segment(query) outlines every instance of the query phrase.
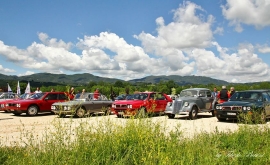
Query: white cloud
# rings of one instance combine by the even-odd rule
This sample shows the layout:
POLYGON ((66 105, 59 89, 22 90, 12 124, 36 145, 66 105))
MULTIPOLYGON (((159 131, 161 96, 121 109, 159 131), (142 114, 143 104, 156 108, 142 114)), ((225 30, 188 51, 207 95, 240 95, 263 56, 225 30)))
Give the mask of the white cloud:
POLYGON ((61 48, 68 50, 74 45, 71 42, 67 43, 65 43, 65 42, 61 40, 59 40, 58 42, 56 38, 52 38, 50 39, 48 35, 45 33, 38 33, 38 36, 41 42, 45 45, 50 47, 61 48))
POLYGON ((270 46, 269 46, 265 44, 266 45, 257 45, 257 48, 259 52, 264 53, 270 53, 270 46))
POLYGON ((29 71, 24 72, 26 73, 18 74, 18 76, 25 76, 34 74, 36 72, 29 71))
POLYGON ((268 0, 227 0, 227 4, 222 6, 221 5, 222 11, 222 12, 225 18, 230 21, 230 25, 235 26, 235 30, 238 32, 242 32, 243 30, 241 24, 253 25, 254 26, 258 29, 263 28, 267 26, 270 26, 270 17, 269 13, 270 7, 270 1, 268 0))
POLYGON ((208 47, 211 43, 213 36, 211 29, 211 25, 214 19, 212 15, 208 16, 207 20, 204 20, 201 15, 196 15, 196 10, 203 10, 201 7, 195 4, 188 1, 185 1, 179 8, 174 11, 174 21, 167 25, 166 26, 162 17, 156 19, 157 27, 157 36, 152 35, 144 32, 134 37, 141 41, 144 48, 147 52, 154 53, 157 55, 163 56, 164 51, 162 53, 158 50, 165 48, 170 51, 170 48, 175 49, 198 48, 203 48, 208 47))
POLYGON ((17 72, 15 70, 7 68, 4 68, 1 64, 0 66, 0 70, 3 74, 4 71, 4 73, 8 73, 17 72))

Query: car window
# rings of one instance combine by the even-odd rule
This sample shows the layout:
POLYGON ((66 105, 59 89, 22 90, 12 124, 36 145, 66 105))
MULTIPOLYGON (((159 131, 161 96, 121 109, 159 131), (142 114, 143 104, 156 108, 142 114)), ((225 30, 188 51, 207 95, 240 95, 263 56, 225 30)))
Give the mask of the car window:
POLYGON ((31 99, 39 99, 43 97, 45 93, 37 93, 33 94, 30 98, 31 99))
POLYGON ((207 98, 208 97, 212 97, 211 91, 206 91, 207 98))
POLYGON ((49 94, 45 97, 49 100, 57 100, 57 94, 50 93, 52 94, 49 94))
POLYGON ((268 93, 262 93, 263 101, 270 101, 270 97, 268 93))
POLYGON ((185 91, 181 91, 180 96, 181 97, 187 97, 187 96, 191 97, 192 95, 192 97, 197 96, 197 91, 195 90, 183 90, 185 91))
POLYGON ((205 91, 199 91, 199 96, 202 97, 206 97, 205 91))
POLYGON ((162 95, 164 94, 159 93, 157 94, 156 95, 156 99, 159 100, 166 100, 164 96, 162 95))
POLYGON ((65 94, 61 93, 59 95, 59 100, 68 100, 67 96, 65 94))

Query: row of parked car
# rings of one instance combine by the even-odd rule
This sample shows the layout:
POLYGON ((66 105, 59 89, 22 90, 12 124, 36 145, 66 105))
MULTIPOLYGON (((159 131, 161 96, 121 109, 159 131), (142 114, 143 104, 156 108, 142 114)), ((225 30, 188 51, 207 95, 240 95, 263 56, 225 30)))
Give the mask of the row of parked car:
MULTIPOLYGON (((183 90, 179 95, 174 96, 170 96, 163 93, 155 92, 140 92, 133 94, 119 97, 114 101, 108 99, 105 95, 99 94, 99 99, 94 99, 94 93, 80 93, 75 96, 74 100, 68 100, 68 98, 64 92, 50 92, 27 94, 22 95, 18 98, 0 99, 0 111, 12 112, 15 115, 21 115, 23 112, 30 116, 34 116, 40 113, 47 112, 55 114, 60 117, 64 117, 67 115, 72 115, 78 117, 84 117, 99 113, 106 114, 115 114, 118 118, 129 116, 145 116, 151 114, 165 114, 171 119, 181 115, 187 115, 192 120, 197 118, 198 113, 210 113, 220 121, 231 119, 237 119, 241 113, 247 113, 251 114, 258 111, 263 121, 270 117, 270 90, 257 90, 239 91, 232 95, 228 101, 221 104, 218 104, 212 94, 211 90, 204 88, 191 88, 183 90)), ((0 97, 4 94, 3 92, 0 96, 0 97)))

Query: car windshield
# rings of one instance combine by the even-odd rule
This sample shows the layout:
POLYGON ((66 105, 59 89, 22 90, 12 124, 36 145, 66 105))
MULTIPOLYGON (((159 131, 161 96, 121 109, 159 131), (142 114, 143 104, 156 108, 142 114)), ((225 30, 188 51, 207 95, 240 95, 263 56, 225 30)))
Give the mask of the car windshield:
POLYGON ((181 91, 180 96, 181 97, 189 97, 187 96, 192 97, 197 96, 197 91, 195 90, 183 90, 185 91, 181 91))
POLYGON ((2 93, 0 97, 0 99, 5 99, 14 98, 14 94, 10 93, 2 93))
POLYGON ((46 93, 36 93, 32 95, 29 99, 38 99, 42 98, 45 94, 46 93))
POLYGON ((138 93, 136 94, 130 95, 125 99, 128 100, 144 100, 148 98, 148 94, 146 93, 138 93))
POLYGON ((252 91, 244 91, 242 92, 236 92, 230 99, 230 101, 236 101, 249 100, 253 100, 262 101, 262 94, 260 92, 252 91))
POLYGON ((79 93, 75 95, 75 99, 84 99, 88 98, 92 99, 93 98, 93 94, 86 93, 82 94, 83 93, 79 93))

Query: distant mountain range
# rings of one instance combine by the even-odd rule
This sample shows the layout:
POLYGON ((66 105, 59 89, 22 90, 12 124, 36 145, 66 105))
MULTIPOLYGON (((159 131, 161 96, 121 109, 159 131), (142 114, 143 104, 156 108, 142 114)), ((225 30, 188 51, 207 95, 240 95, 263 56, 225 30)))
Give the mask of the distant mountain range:
MULTIPOLYGON (((92 81, 96 82, 100 82, 100 81, 113 83, 117 81, 123 81, 123 80, 111 78, 101 77, 86 73, 80 74, 69 75, 63 74, 40 73, 39 73, 35 74, 34 74, 26 76, 19 76, 21 77, 1 74, 0 75, 0 80, 5 83, 9 81, 20 81, 45 82, 49 82, 55 84, 60 84, 81 85, 86 84, 92 81)), ((208 84, 225 85, 229 84, 227 81, 219 80, 208 77, 200 76, 183 76, 173 75, 167 76, 163 75, 165 76, 148 76, 140 79, 136 79, 130 80, 127 82, 134 83, 158 83, 161 81, 167 81, 172 80, 176 83, 180 85, 204 84, 208 84)))

